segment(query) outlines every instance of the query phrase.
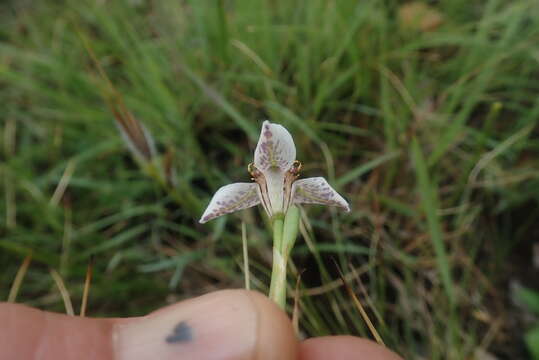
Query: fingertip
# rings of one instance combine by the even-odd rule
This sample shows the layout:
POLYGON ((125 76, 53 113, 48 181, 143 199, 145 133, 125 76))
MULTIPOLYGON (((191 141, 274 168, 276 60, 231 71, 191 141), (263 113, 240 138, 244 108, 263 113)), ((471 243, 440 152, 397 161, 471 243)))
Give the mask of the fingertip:
POLYGON ((297 344, 291 324, 286 315, 271 301, 259 293, 242 290, 225 290, 209 294, 161 309, 145 317, 118 323, 115 327, 114 345, 116 360, 126 359, 133 360, 153 358, 166 359, 176 359, 180 357, 187 360, 233 360, 260 360, 265 359, 296 360, 297 344))
POLYGON ((298 345, 292 326, 286 314, 266 297, 256 292, 241 290, 226 290, 209 294, 161 309, 144 317, 125 319, 90 319, 50 313, 19 305, 0 304, 0 316, 4 324, 0 328, 0 359, 24 358, 57 359, 65 358, 90 359, 157 359, 216 360, 297 360, 298 345))
POLYGON ((351 360, 365 359, 366 360, 402 360, 402 358, 385 347, 378 344, 372 341, 352 336, 329 336, 309 339, 301 343, 299 347, 299 360, 324 360, 328 359, 351 360))
POLYGON ((254 304, 257 310, 259 321, 256 351, 252 359, 266 359, 293 360, 297 359, 298 347, 298 342, 290 320, 286 314, 272 301, 267 297, 258 292, 250 291, 242 291, 250 297, 254 304))

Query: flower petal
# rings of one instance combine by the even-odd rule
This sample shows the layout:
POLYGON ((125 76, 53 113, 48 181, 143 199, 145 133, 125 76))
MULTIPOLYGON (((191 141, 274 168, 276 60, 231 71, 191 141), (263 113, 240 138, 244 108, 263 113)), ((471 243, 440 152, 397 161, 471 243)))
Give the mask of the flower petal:
POLYGON ((289 132, 281 125, 273 124, 268 121, 264 121, 261 131, 260 137, 254 155, 254 164, 260 171, 264 172, 269 169, 274 168, 278 168, 283 172, 287 171, 290 168, 294 161, 296 156, 296 150, 294 142, 289 132))
POLYGON ((302 179, 293 182, 293 202, 299 204, 303 203, 310 204, 318 204, 336 206, 341 208, 348 212, 350 211, 347 201, 333 189, 323 177, 316 177, 312 178, 302 179))
POLYGON ((222 187, 215 193, 199 222, 204 223, 219 216, 237 211, 254 206, 260 203, 260 199, 257 190, 259 186, 255 183, 234 183, 222 187))
POLYGON ((284 200, 285 196, 284 191, 284 187, 285 173, 277 169, 270 168, 264 173, 266 184, 266 189, 269 202, 270 217, 279 213, 284 212, 284 200))

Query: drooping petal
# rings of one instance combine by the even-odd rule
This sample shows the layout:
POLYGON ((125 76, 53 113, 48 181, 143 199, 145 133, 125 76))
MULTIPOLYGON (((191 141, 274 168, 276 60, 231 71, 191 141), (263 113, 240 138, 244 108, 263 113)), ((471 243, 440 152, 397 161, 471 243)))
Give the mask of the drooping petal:
POLYGON ((346 200, 333 189, 323 177, 314 177, 312 178, 301 179, 293 182, 293 202, 299 204, 303 203, 310 204, 318 204, 336 206, 341 208, 348 212, 350 209, 346 200))
POLYGON ((219 216, 244 209, 254 206, 260 203, 260 199, 257 190, 259 186, 255 183, 234 183, 222 187, 215 193, 199 222, 204 223, 219 216))
POLYGON ((290 168, 294 161, 296 156, 296 148, 291 134, 281 125, 273 124, 268 121, 264 121, 262 127, 260 137, 254 155, 254 164, 260 171, 264 172, 269 169, 278 169, 282 172, 286 171, 290 168))

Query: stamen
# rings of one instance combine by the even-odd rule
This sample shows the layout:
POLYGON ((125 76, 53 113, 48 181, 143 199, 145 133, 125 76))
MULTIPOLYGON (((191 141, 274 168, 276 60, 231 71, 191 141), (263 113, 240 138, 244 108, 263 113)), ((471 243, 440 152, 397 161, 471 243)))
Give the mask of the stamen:
POLYGON ((247 169, 249 173, 251 176, 251 180, 256 181, 260 174, 260 172, 253 163, 249 163, 247 167, 247 169))
POLYGON ((247 167, 247 169, 249 173, 249 174, 253 176, 253 171, 255 170, 253 170, 255 167, 253 163, 249 163, 247 167))
POLYGON ((292 174, 297 178, 299 175, 302 168, 302 164, 300 161, 296 160, 295 160, 292 165, 289 171, 292 174))
POLYGON ((248 172, 251 176, 251 180, 256 182, 258 184, 259 188, 258 187, 259 194, 263 208, 265 209, 269 217, 273 216, 272 215, 268 192, 266 180, 262 173, 253 163, 249 163, 247 167, 248 172))
POLYGON ((295 160, 290 168, 287 173, 285 177, 283 189, 284 193, 284 210, 285 214, 287 210, 290 205, 291 205, 293 197, 292 188, 292 184, 299 176, 302 168, 302 164, 299 160, 295 160))

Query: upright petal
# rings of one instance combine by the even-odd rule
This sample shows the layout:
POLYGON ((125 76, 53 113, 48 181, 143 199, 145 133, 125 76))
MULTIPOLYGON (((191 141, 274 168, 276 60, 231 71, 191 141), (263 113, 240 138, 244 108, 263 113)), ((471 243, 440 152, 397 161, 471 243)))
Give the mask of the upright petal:
POLYGON ((302 179, 293 182, 293 202, 299 204, 303 203, 310 204, 318 204, 336 206, 341 208, 348 212, 350 211, 347 201, 333 189, 323 177, 316 177, 312 178, 302 179))
POLYGON ((281 125, 273 124, 268 121, 264 121, 261 131, 260 137, 255 151, 254 160, 254 164, 260 171, 264 172, 269 169, 280 169, 280 171, 284 172, 288 170, 294 162, 296 155, 296 150, 294 142, 289 132, 281 125))
POLYGON ((210 220, 225 214, 248 208, 256 205, 260 203, 260 199, 257 190, 259 186, 255 183, 234 183, 222 187, 215 193, 199 222, 204 223, 210 220))

